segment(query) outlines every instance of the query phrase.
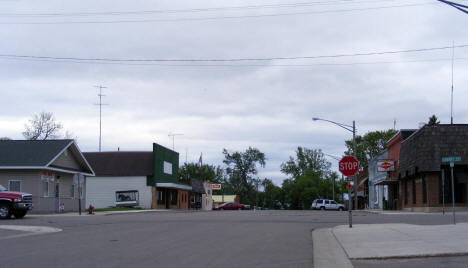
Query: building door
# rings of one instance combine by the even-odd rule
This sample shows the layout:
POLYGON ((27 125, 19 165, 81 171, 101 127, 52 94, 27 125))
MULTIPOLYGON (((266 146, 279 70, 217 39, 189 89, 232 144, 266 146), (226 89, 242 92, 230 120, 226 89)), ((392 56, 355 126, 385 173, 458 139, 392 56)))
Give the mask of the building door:
POLYGON ((170 201, 171 203, 170 196, 173 194, 169 191, 171 190, 166 189, 162 190, 165 192, 165 208, 168 209, 170 208, 170 201))
POLYGON ((55 188, 54 186, 55 192, 55 210, 57 213, 60 212, 60 184, 59 179, 56 179, 55 182, 55 188))

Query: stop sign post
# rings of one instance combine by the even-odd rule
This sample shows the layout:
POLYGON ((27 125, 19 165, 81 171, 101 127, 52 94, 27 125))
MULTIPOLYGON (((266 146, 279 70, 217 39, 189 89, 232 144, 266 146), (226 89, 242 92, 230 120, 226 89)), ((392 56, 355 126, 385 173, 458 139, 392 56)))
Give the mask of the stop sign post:
MULTIPOLYGON (((348 177, 355 176, 359 169, 359 163, 357 159, 355 157, 351 156, 344 156, 339 162, 339 170, 343 175, 348 177)), ((351 191, 352 187, 349 183, 346 188, 348 189, 349 207, 348 209, 349 213, 349 227, 352 228, 352 211, 351 213, 352 204, 351 191)), ((357 198, 357 190, 355 190, 356 200, 357 198)), ((356 186, 356 181, 355 184, 356 186)))

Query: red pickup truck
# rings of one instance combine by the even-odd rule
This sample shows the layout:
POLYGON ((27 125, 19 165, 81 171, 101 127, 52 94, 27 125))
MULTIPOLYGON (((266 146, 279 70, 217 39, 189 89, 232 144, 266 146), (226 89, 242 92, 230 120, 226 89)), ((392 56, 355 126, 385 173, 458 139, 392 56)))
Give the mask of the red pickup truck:
POLYGON ((7 189, 0 184, 0 219, 8 219, 13 215, 17 218, 23 218, 28 211, 32 209, 32 195, 30 194, 18 192, 12 192, 5 190, 7 189))

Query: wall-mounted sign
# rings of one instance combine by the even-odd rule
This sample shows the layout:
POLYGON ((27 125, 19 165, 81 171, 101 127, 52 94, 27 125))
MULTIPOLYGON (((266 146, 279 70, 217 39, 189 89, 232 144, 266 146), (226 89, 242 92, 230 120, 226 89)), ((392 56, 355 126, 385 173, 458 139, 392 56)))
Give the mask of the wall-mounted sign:
POLYGON ((395 162, 390 160, 381 160, 377 162, 377 167, 379 172, 383 172, 394 171, 395 169, 395 162))
POLYGON ((164 164, 163 168, 163 172, 166 174, 172 175, 172 163, 166 161, 162 162, 164 163, 163 166, 164 164))
POLYGON ((212 184, 212 189, 215 190, 220 190, 221 188, 221 184, 212 184))

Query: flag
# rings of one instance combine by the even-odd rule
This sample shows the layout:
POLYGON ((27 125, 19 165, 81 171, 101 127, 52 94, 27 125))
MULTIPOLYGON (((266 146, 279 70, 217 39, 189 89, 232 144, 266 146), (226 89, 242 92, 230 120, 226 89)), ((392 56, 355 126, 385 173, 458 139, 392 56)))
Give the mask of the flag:
POLYGON ((201 154, 198 162, 198 166, 201 167, 202 165, 202 152, 201 154))

